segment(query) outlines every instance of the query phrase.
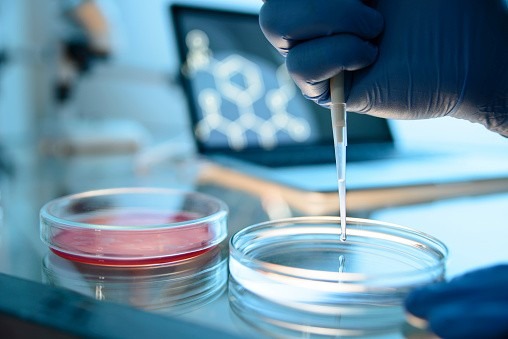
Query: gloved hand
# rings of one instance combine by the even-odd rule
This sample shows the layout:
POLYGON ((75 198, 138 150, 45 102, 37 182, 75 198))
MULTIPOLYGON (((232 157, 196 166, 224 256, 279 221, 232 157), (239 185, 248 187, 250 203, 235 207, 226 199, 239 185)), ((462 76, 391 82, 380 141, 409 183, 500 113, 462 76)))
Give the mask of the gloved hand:
POLYGON ((508 338, 508 265, 501 265, 478 270, 453 279, 449 282, 445 282, 431 285, 415 290, 407 297, 405 306, 408 312, 417 317, 427 320, 431 331, 442 338, 508 338))
POLYGON ((385 0, 369 1, 370 8, 365 0, 266 0, 260 11, 260 25, 267 39, 285 56, 289 72, 305 96, 324 106, 330 102, 328 79, 346 69, 346 94, 348 110, 387 118, 406 119, 416 119, 451 116, 481 123, 493 131, 508 136, 508 6, 506 0, 385 0))

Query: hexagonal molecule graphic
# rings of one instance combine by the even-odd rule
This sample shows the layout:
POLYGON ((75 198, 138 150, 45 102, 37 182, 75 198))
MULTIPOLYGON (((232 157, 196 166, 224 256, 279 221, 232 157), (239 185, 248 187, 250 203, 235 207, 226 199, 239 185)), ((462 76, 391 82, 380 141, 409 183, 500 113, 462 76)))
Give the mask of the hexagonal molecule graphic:
POLYGON ((241 150, 253 144, 269 149, 291 141, 306 142, 311 136, 311 126, 296 102, 296 87, 288 74, 284 64, 276 67, 252 56, 245 56, 234 52, 215 55, 209 47, 209 38, 203 31, 193 30, 187 34, 186 41, 189 51, 187 57, 185 70, 188 76, 192 76, 196 85, 194 89, 198 99, 202 115, 195 132, 198 138, 203 142, 226 145, 237 150, 241 150), (292 113, 288 107, 293 106, 292 113))

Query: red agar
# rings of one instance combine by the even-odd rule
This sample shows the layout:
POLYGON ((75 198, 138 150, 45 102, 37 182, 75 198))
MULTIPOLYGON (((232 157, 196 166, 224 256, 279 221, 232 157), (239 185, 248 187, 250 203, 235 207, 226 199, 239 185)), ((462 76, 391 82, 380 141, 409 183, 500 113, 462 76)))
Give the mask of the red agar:
POLYGON ((193 257, 205 252, 211 247, 210 242, 214 237, 208 223, 202 223, 177 227, 155 228, 143 230, 142 225, 146 225, 147 227, 194 220, 200 217, 196 214, 181 212, 170 214, 147 212, 117 212, 113 211, 99 215, 82 219, 76 221, 93 225, 104 225, 100 228, 85 228, 61 230, 52 240, 55 247, 52 251, 63 258, 84 263, 115 266, 144 265, 150 265, 177 261, 193 257), (108 226, 136 226, 136 229, 128 230, 108 229, 108 226))

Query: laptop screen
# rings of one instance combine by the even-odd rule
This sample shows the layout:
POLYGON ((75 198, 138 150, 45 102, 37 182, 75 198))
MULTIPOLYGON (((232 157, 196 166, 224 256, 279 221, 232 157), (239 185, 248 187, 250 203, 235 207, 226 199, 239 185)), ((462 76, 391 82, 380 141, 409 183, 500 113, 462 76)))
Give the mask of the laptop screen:
MULTIPOLYGON (((279 161, 286 155, 296 152, 306 152, 305 159, 314 162, 328 162, 334 159, 332 130, 329 110, 322 107, 304 98, 289 76, 284 63, 284 59, 267 41, 260 30, 257 14, 228 11, 179 5, 172 5, 171 10, 181 67, 181 80, 187 99, 198 150, 204 154, 234 154, 261 159, 261 154, 270 155, 279 161)), ((349 155, 355 145, 368 144, 393 144, 392 135, 386 120, 365 115, 348 113, 348 137, 349 155)))

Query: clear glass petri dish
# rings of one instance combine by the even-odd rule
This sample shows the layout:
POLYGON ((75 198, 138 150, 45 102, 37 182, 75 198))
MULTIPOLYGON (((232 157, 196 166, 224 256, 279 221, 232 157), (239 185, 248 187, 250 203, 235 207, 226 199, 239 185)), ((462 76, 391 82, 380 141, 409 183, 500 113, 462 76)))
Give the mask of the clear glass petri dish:
POLYGON ((85 192, 58 198, 49 202, 42 207, 40 213, 40 237, 55 254, 67 259, 90 264, 114 266, 134 266, 163 264, 169 261, 183 260, 203 253, 223 241, 227 235, 227 222, 228 208, 222 201, 206 194, 161 188, 117 188, 85 192))
POLYGON ((44 282, 51 285, 67 288, 96 299, 122 303, 157 313, 172 315, 181 315, 195 310, 215 300, 225 292, 227 285, 227 250, 223 243, 202 254, 175 262, 170 262, 162 265, 127 267, 117 267, 94 265, 68 260, 49 251, 44 258, 42 268, 42 274, 44 282))
POLYGON ((407 227, 371 220, 347 218, 347 241, 341 241, 340 217, 300 217, 266 222, 250 226, 234 234, 230 241, 229 266, 229 297, 231 308, 242 319, 260 330, 279 336, 334 337, 347 337, 379 335, 396 332, 404 322, 403 300, 410 290, 419 286, 444 279, 448 250, 442 242, 432 236, 407 227))

